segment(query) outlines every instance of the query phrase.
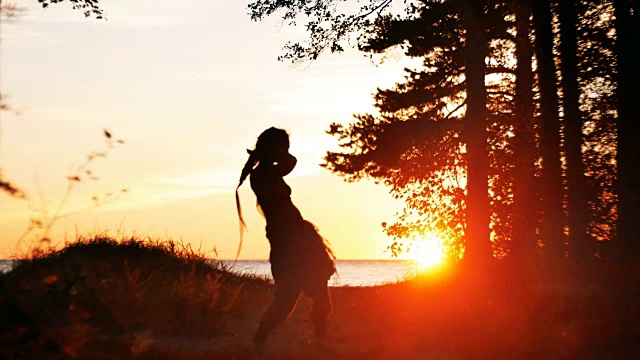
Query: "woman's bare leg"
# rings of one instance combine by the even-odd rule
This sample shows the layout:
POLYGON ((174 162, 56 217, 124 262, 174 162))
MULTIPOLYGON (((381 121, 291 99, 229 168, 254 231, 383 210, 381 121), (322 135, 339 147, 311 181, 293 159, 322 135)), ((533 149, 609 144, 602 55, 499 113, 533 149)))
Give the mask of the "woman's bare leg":
POLYGON ((319 338, 326 338, 326 333, 328 317, 332 310, 332 306, 330 294, 326 282, 325 283, 314 288, 308 295, 312 297, 313 303, 311 313, 311 319, 313 323, 316 336, 319 338))
POLYGON ((292 312, 295 306, 301 292, 299 288, 290 284, 284 284, 276 284, 274 297, 270 305, 263 315, 259 327, 254 336, 253 341, 257 344, 262 344, 266 339, 270 331, 286 320, 292 312))

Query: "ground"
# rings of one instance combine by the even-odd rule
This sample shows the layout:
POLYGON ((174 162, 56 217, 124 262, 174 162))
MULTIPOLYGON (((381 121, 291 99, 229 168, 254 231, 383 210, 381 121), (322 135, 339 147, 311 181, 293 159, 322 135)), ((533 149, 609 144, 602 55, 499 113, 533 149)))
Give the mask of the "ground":
POLYGON ((0 357, 7 359, 415 359, 627 359, 640 357, 640 344, 638 266, 604 263, 525 273, 516 266, 499 262, 482 271, 455 265, 405 282, 373 287, 331 287, 334 310, 330 320, 328 339, 315 340, 309 320, 310 300, 303 295, 290 319, 273 333, 262 348, 255 347, 250 341, 261 315, 271 300, 272 285, 263 279, 238 277, 221 268, 211 267, 192 254, 177 251, 169 245, 132 243, 124 245, 103 240, 86 242, 80 246, 27 262, 2 277, 0 357))

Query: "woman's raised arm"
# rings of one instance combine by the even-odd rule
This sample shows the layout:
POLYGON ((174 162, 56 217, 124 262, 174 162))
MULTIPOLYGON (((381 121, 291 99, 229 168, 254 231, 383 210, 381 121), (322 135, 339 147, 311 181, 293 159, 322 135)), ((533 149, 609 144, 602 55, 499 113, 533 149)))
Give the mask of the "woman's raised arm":
POLYGON ((279 154, 275 160, 274 166, 279 176, 283 177, 289 174, 293 170, 297 163, 297 159, 292 155, 287 152, 283 154, 279 154))

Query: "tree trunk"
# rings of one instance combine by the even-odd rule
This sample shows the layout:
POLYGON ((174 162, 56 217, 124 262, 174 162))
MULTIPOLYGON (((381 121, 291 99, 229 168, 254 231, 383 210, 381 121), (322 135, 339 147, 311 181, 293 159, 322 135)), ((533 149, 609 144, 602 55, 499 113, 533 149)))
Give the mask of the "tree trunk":
POLYGON ((533 53, 530 35, 531 0, 514 0, 516 19, 516 47, 515 54, 517 62, 515 73, 516 77, 515 88, 515 114, 516 118, 514 144, 515 171, 513 208, 514 208, 513 236, 511 244, 511 256, 520 262, 525 261, 534 256, 538 248, 537 243, 535 214, 538 207, 533 184, 534 180, 534 159, 535 155, 534 124, 533 82, 532 58, 533 53))
POLYGON ((569 231, 568 246, 568 254, 574 260, 579 261, 584 260, 592 256, 595 249, 587 234, 588 205, 585 197, 587 193, 582 155, 583 135, 583 122, 579 107, 578 69, 577 50, 577 27, 578 23, 577 4, 575 0, 560 0, 558 4, 560 27, 560 36, 561 84, 563 96, 564 127, 567 165, 567 202, 569 231))
POLYGON ((563 201, 563 183, 560 158, 560 146, 561 141, 557 85, 553 52, 553 42, 551 5, 550 0, 542 0, 533 2, 533 20, 536 38, 536 48, 540 93, 540 113, 541 117, 540 128, 540 138, 542 161, 542 188, 543 222, 541 228, 541 237, 546 249, 544 254, 555 258, 564 257, 565 247, 563 201))
POLYGON ((634 260, 640 258, 640 172, 637 168, 637 162, 640 157, 640 142, 636 138, 634 131, 634 123, 640 119, 640 109, 637 104, 640 94, 638 87, 640 80, 639 58, 634 54, 640 32, 638 19, 640 8, 638 0, 614 0, 615 11, 617 40, 616 44, 617 66, 617 81, 618 119, 617 123, 618 137, 617 145, 618 189, 618 243, 615 247, 617 256, 624 260, 634 260))
POLYGON ((486 52, 486 39, 484 27, 484 13, 485 1, 467 0, 462 3, 462 12, 466 26, 465 57, 465 74, 467 86, 467 106, 463 129, 467 147, 468 164, 466 218, 467 225, 465 258, 469 262, 476 265, 486 264, 491 258, 493 254, 490 238, 489 225, 490 221, 488 191, 488 176, 487 123, 488 113, 486 105, 486 90, 484 81, 486 66, 485 60, 486 52))

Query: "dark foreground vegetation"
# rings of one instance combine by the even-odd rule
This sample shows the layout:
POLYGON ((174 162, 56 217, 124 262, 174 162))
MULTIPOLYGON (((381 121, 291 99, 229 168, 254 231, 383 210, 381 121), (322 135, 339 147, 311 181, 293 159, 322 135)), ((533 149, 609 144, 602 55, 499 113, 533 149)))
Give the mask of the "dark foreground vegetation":
POLYGON ((270 338, 262 349, 255 349, 250 340, 260 316, 270 301, 272 285, 264 279, 234 274, 222 265, 176 243, 133 239, 120 242, 106 238, 81 239, 59 251, 52 251, 21 262, 10 272, 1 276, 0 321, 0 359, 291 359, 306 358, 367 359, 624 359, 640 356, 640 329, 637 303, 640 295, 638 266, 600 264, 587 269, 566 269, 526 274, 505 262, 498 262, 483 271, 471 271, 460 267, 385 286, 332 288, 334 309, 328 340, 314 341, 308 317, 310 303, 303 297, 291 319, 270 338))

